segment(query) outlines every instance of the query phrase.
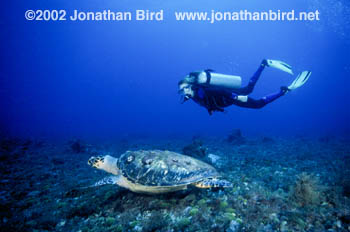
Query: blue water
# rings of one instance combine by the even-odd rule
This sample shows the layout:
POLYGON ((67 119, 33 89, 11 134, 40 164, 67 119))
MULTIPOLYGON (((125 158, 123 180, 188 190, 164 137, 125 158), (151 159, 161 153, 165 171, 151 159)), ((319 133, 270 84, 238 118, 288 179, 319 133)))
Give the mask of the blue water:
MULTIPOLYGON (((348 135, 350 130, 349 84, 350 62, 349 24, 350 3, 344 0, 242 1, 145 1, 141 3, 126 1, 35 1, 17 1, 5 2, 0 18, 1 27, 0 118, 2 136, 10 136, 67 138, 71 137, 90 138, 104 138, 135 134, 157 136, 205 134, 210 135, 226 134, 234 128, 239 128, 247 135, 316 135, 323 134, 348 135), (215 113, 210 117, 205 109, 190 101, 181 106, 177 92, 177 82, 191 71, 211 68, 221 73, 241 75, 245 84, 257 68, 263 58, 280 59, 293 66, 295 73, 310 69, 313 73, 306 85, 290 93, 260 110, 245 109, 234 106, 227 108, 227 113, 215 113), (246 9, 252 11, 277 10, 320 11, 320 21, 300 22, 217 22, 213 24, 206 22, 180 22, 175 20, 174 11, 209 11, 213 9, 219 11, 237 11, 246 9), (133 11, 137 9, 164 10, 164 21, 96 22, 79 22, 27 21, 24 17, 25 11, 31 9, 63 9, 70 13, 75 9, 86 11, 101 11, 107 9, 115 11, 133 11)), ((287 85, 293 81, 293 76, 268 67, 263 73, 252 96, 258 98, 278 90, 281 85, 287 85)))

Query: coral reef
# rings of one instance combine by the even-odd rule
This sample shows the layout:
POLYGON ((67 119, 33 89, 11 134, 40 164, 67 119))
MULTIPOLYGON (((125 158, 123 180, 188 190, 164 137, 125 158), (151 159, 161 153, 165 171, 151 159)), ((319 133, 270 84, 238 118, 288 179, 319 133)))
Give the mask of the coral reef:
POLYGON ((202 159, 206 157, 207 152, 207 148, 203 146, 203 142, 201 139, 195 138, 194 137, 191 144, 187 145, 183 148, 183 154, 197 158, 202 159))
POLYGON ((319 182, 319 179, 315 176, 310 174, 304 173, 300 173, 302 174, 298 175, 296 180, 290 192, 291 198, 297 203, 302 206, 315 205, 319 204, 321 203, 322 195, 323 192, 322 187, 319 182))
MULTIPOLYGON (((344 232, 350 230, 350 200, 348 196, 348 184, 350 169, 348 164, 350 147, 348 140, 333 138, 328 142, 314 138, 299 137, 284 139, 271 137, 272 141, 264 141, 260 138, 246 138, 244 144, 236 146, 216 138, 204 138, 206 151, 205 156, 217 165, 222 165, 219 170, 224 178, 232 182, 234 187, 214 190, 194 188, 190 186, 188 190, 161 195, 148 195, 136 194, 115 185, 109 185, 93 188, 88 186, 105 177, 105 173, 88 167, 86 163, 92 152, 103 153, 116 156, 127 149, 167 149, 179 152, 186 144, 186 140, 173 138, 162 140, 148 138, 134 138, 128 137, 128 141, 118 143, 114 141, 87 146, 88 150, 77 155, 72 151, 67 151, 67 144, 23 140, 9 139, 0 142, 1 157, 0 162, 0 225, 1 231, 73 231, 90 232, 115 231, 119 232, 164 231, 228 231, 232 232, 247 231, 337 231, 344 232)), ((203 147, 203 142, 193 142, 198 147, 203 147)))
POLYGON ((232 130, 230 134, 228 136, 226 140, 229 143, 233 145, 241 145, 245 143, 246 141, 246 140, 242 135, 242 133, 240 129, 236 129, 232 130))
POLYGON ((74 140, 76 141, 72 141, 70 147, 73 153, 82 153, 86 151, 86 146, 84 145, 83 144, 80 140, 74 140))

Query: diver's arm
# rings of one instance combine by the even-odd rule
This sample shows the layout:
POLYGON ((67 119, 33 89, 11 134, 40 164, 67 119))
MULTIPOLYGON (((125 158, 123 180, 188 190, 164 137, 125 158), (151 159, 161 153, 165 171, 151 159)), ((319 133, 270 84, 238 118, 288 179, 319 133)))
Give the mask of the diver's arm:
POLYGON ((223 108, 232 104, 231 101, 227 103, 227 98, 231 96, 231 93, 227 91, 208 89, 210 88, 201 88, 197 89, 196 94, 198 101, 199 104, 205 107, 210 115, 215 111, 223 112, 225 111, 223 108))

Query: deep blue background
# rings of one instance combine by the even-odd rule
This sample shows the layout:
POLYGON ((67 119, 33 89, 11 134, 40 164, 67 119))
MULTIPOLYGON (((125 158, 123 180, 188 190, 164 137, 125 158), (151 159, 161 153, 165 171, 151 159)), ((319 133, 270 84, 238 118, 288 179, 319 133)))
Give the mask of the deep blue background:
MULTIPOLYGON (((295 0, 286 2, 277 0, 270 1, 250 0, 228 1, 146 1, 142 3, 127 1, 16 1, 7 2, 1 11, 0 110, 2 135, 29 136, 104 138, 135 134, 166 135, 172 134, 189 135, 200 133, 213 134, 225 134, 234 128, 241 128, 243 133, 255 135, 336 134, 348 134, 350 130, 349 77, 350 68, 349 29, 349 1, 334 0, 316 1, 295 0), (192 102, 181 105, 177 93, 177 82, 190 71, 211 68, 218 72, 242 76, 245 84, 255 71, 263 58, 280 59, 293 66, 295 73, 308 69, 313 71, 311 78, 304 86, 260 110, 245 109, 234 106, 230 107, 227 114, 217 113, 210 117, 205 109, 192 102), (211 9, 229 11, 249 10, 253 11, 276 10, 321 10, 321 22, 219 22, 212 24, 205 22, 175 22, 174 11, 187 11, 192 10, 205 11, 211 9), (24 12, 29 9, 64 9, 71 13, 74 9, 96 11, 107 9, 118 11, 132 11, 136 9, 165 10, 165 19, 161 22, 42 22, 25 20, 24 12)), ((269 68, 265 70, 254 92, 253 97, 260 97, 278 90, 280 86, 292 83, 293 77, 280 71, 269 68)))

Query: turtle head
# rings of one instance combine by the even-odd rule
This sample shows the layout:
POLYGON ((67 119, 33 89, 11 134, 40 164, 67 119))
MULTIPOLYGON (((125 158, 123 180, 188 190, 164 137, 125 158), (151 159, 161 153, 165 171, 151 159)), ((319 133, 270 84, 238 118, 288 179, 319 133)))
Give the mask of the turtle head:
POLYGON ((89 165, 94 168, 103 170, 112 174, 117 175, 119 174, 119 170, 117 166, 117 161, 118 159, 108 155, 104 156, 92 156, 88 161, 88 165, 89 165))
POLYGON ((92 166, 91 167, 99 169, 99 167, 103 165, 104 159, 104 157, 102 156, 96 156, 98 157, 92 156, 88 161, 88 165, 92 166))

